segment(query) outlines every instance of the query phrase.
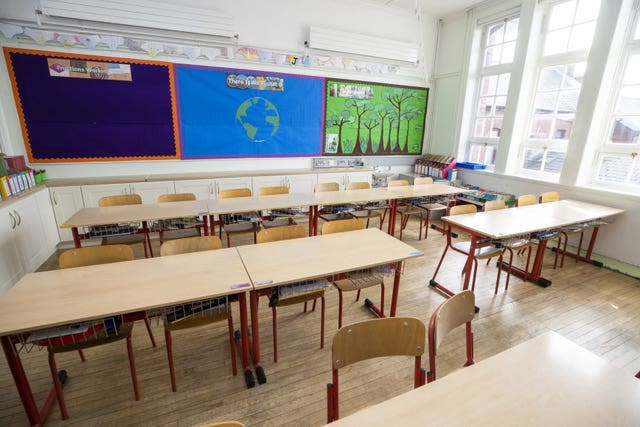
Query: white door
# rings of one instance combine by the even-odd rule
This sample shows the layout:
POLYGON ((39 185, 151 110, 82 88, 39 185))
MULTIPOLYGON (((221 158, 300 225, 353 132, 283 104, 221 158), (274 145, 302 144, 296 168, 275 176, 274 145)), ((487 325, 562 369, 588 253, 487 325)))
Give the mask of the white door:
POLYGON ((82 186, 81 189, 85 207, 98 207, 98 202, 100 198, 110 196, 117 195, 130 194, 131 191, 130 184, 125 183, 123 184, 102 184, 82 186))
POLYGON ((17 217, 13 212, 13 204, 12 204, 0 210, 0 295, 12 287, 22 275, 23 269, 20 255, 16 245, 16 240, 18 233, 16 230, 17 224, 17 217))
POLYGON ((276 175, 272 176, 262 176, 252 177, 252 195, 259 195, 259 189, 265 187, 277 187, 286 185, 285 181, 285 177, 281 175, 276 175))
POLYGON ((142 203, 147 204, 157 203, 158 196, 166 194, 174 194, 175 192, 174 181, 155 181, 151 182, 137 182, 131 184, 131 193, 140 195, 142 199, 142 203))
POLYGON ((335 182, 340 185, 340 190, 344 190, 346 181, 345 178, 345 174, 341 173, 317 173, 317 184, 324 183, 335 182))
POLYGON ((59 235, 61 241, 70 241, 73 239, 71 229, 69 228, 59 228, 64 223, 79 210, 84 207, 81 188, 80 186, 72 186, 70 187, 53 187, 49 188, 49 191, 59 235))
POLYGON ((221 178, 215 180, 215 190, 216 195, 221 191, 233 189, 246 188, 252 190, 252 181, 251 177, 237 177, 235 178, 221 178))
POLYGON ((317 174, 303 174, 301 175, 290 175, 285 177, 285 183, 289 188, 289 193, 313 193, 315 185, 317 181, 317 174))
POLYGON ((174 182, 175 190, 176 193, 192 193, 196 195, 196 199, 199 200, 215 199, 214 181, 210 179, 201 179, 197 180, 179 180, 174 182))

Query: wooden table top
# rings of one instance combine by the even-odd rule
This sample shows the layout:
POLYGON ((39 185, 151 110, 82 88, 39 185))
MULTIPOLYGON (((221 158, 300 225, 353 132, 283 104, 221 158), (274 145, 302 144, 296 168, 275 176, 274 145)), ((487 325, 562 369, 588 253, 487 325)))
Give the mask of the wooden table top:
POLYGON ((335 205, 353 203, 359 203, 371 201, 378 201, 422 197, 452 195, 463 193, 469 191, 465 189, 442 184, 424 184, 426 185, 403 186, 387 188, 377 188, 357 190, 320 192, 316 193, 316 204, 331 205, 335 205))
POLYGON ((537 231, 548 230, 616 215, 624 212, 623 210, 571 200, 560 201, 492 211, 444 217, 443 220, 483 236, 499 239, 537 231))
POLYGON ((253 245, 241 246, 237 248, 255 289, 257 289, 328 276, 335 274, 387 264, 423 255, 423 253, 378 229, 369 229, 253 245))
POLYGON ((625 372, 554 332, 549 332, 473 365, 456 371, 429 384, 358 412, 331 424, 333 426, 427 426, 581 426, 640 426, 640 380, 625 372))
POLYGON ((228 199, 208 200, 208 210, 210 214, 222 214, 248 212, 262 210, 267 210, 283 209, 299 207, 308 207, 316 204, 314 193, 293 193, 285 194, 264 196, 242 197, 228 199))
POLYGON ((0 298, 0 336, 106 317, 110 315, 128 313, 231 294, 251 289, 250 280, 235 248, 210 251, 75 268, 48 271, 28 274, 0 298))
POLYGON ((145 204, 88 208, 82 208, 64 223, 60 228, 65 228, 102 225, 122 223, 176 218, 206 215, 208 213, 207 200, 171 202, 153 204, 145 204))

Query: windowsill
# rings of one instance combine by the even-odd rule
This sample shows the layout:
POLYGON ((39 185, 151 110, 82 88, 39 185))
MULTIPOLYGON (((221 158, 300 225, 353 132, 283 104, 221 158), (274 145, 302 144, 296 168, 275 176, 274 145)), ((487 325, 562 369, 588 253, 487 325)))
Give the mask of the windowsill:
MULTIPOLYGON (((557 190, 561 193, 563 189, 570 191, 583 193, 591 196, 596 195, 605 198, 612 198, 640 203, 640 196, 636 193, 621 191, 613 191, 609 189, 587 186, 570 186, 531 177, 525 177, 517 175, 503 174, 498 173, 492 170, 478 170, 464 169, 463 174, 491 175, 501 179, 508 179, 525 183, 529 183, 548 186, 550 190, 557 190)), ((459 174, 462 169, 459 169, 459 174)))

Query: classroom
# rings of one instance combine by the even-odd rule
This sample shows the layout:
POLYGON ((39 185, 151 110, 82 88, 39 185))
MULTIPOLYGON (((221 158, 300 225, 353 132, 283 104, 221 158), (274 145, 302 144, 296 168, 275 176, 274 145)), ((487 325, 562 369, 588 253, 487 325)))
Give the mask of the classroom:
POLYGON ((237 426, 425 426, 640 426, 640 34, 640 0, 219 0, 0 0, 0 343, 0 425, 237 426))

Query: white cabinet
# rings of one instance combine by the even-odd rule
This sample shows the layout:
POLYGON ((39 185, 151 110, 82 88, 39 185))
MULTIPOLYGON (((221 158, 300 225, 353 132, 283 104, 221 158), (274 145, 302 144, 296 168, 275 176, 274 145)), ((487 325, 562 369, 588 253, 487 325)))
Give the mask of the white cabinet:
POLYGON ((315 185, 317 181, 317 174, 302 174, 300 175, 290 175, 285 177, 285 185, 289 187, 290 193, 313 193, 315 185))
POLYGON ((54 253, 58 240, 55 221, 52 208, 48 198, 48 192, 44 189, 14 201, 0 210, 0 292, 4 292, 8 289, 25 273, 34 271, 50 256, 54 253))
POLYGON ((156 203, 158 195, 165 194, 175 194, 174 181, 153 181, 151 182, 139 182, 135 183, 86 185, 81 187, 85 207, 98 207, 99 198, 109 196, 127 194, 139 194, 142 198, 142 203, 156 203))
POLYGON ((196 199, 199 200, 215 199, 215 184, 214 180, 208 179, 200 179, 196 180, 179 180, 174 183, 176 193, 192 193, 196 195, 196 199))
POLYGON ((370 171, 366 172, 358 172, 336 173, 317 173, 317 182, 320 183, 337 182, 340 186, 340 190, 344 190, 347 184, 351 182, 368 182, 370 185, 372 182, 372 177, 373 173, 370 171))
POLYGON ((274 175, 270 176, 256 176, 252 177, 252 195, 259 195, 259 189, 265 187, 273 187, 286 186, 285 176, 281 175, 274 175))
POLYGON ((233 189, 246 188, 252 190, 252 177, 237 177, 235 178, 222 178, 214 180, 215 188, 215 192, 216 196, 221 191, 233 189))
POLYGON ((51 187, 49 191, 59 235, 61 241, 69 241, 73 240, 72 233, 70 228, 60 228, 60 226, 79 210, 84 207, 84 205, 81 188, 80 186, 71 186, 67 187, 51 187))

